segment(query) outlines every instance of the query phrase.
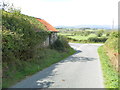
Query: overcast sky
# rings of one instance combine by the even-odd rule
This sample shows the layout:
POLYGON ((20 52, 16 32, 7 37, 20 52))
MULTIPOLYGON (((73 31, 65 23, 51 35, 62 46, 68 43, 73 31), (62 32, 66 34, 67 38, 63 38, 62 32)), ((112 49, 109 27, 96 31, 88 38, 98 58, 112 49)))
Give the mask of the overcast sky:
POLYGON ((112 25, 113 18, 116 26, 118 22, 118 1, 120 1, 120 0, 3 0, 9 2, 9 3, 13 3, 15 7, 17 7, 21 8, 21 12, 24 14, 36 17, 41 18, 45 20, 54 26, 64 25, 65 26, 84 25, 112 25))

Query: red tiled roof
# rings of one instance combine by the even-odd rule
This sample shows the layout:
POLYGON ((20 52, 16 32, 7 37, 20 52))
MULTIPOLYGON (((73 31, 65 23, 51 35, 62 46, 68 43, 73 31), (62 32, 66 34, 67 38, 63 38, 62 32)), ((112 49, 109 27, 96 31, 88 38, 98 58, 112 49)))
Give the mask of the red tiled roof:
POLYGON ((42 23, 43 24, 44 24, 48 31, 58 32, 58 30, 57 30, 51 25, 49 23, 42 19, 36 18, 36 19, 42 23))

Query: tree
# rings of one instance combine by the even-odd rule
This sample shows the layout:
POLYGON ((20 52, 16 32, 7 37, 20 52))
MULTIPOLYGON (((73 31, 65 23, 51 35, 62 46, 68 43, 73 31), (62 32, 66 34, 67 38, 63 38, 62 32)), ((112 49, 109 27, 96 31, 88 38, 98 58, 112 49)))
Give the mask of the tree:
POLYGON ((104 31, 105 30, 101 30, 97 31, 96 35, 99 37, 101 37, 103 35, 104 31))
POLYGON ((106 36, 109 36, 110 34, 110 32, 106 32, 106 36))
POLYGON ((12 13, 21 13, 21 12, 20 8, 17 8, 12 4, 4 2, 0 2, 1 3, 0 7, 1 5, 1 9, 12 13))
POLYGON ((5 10, 9 5, 9 4, 4 2, 0 2, 1 3, 0 6, 2 10, 5 10))

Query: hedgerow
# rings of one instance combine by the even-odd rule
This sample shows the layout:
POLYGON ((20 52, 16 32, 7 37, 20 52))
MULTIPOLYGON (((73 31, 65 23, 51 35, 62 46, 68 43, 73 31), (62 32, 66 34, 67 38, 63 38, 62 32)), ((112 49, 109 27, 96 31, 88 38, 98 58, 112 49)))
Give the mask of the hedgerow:
POLYGON ((89 39, 88 37, 88 42, 104 42, 109 38, 103 37, 99 37, 101 38, 95 37, 90 37, 89 39))
POLYGON ((22 61, 27 61, 35 56, 34 55, 36 45, 41 44, 45 39, 48 35, 50 33, 44 30, 47 30, 45 26, 38 21, 37 22, 36 18, 21 14, 22 13, 16 12, 17 11, 11 13, 3 10, 2 13, 2 53, 3 69, 3 77, 4 77, 8 76, 5 74, 7 71, 9 66, 13 64, 13 63, 20 64, 19 62, 22 61))
POLYGON ((68 43, 67 38, 63 36, 58 36, 58 38, 50 47, 51 49, 55 49, 59 51, 66 51, 67 53, 68 49, 69 47, 70 49, 70 47, 68 43))
POLYGON ((46 27, 35 18, 30 16, 24 15, 19 12, 15 11, 17 10, 11 12, 7 12, 3 10, 2 13, 2 30, 0 33, 2 33, 2 62, 3 60, 2 67, 2 72, 3 70, 2 77, 2 87, 5 88, 9 87, 12 85, 13 85, 27 76, 31 75, 51 65, 52 64, 57 62, 61 60, 74 53, 76 52, 71 48, 70 47, 66 41, 61 37, 54 43, 55 46, 56 47, 51 49, 50 47, 43 48, 43 43, 46 39, 50 33, 50 32, 47 31, 46 27), (60 50, 62 52, 57 52, 60 50))
POLYGON ((119 47, 120 49, 119 42, 119 38, 118 40, 120 33, 119 31, 113 31, 110 35, 109 39, 105 42, 105 46, 109 48, 110 49, 112 49, 116 52, 120 52, 119 47))

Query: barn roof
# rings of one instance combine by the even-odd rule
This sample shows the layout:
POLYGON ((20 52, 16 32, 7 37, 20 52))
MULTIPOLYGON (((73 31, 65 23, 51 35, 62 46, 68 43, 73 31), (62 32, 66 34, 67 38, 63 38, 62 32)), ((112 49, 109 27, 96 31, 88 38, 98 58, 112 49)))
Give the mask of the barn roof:
POLYGON ((43 24, 44 24, 48 31, 57 32, 59 31, 51 25, 49 23, 42 19, 39 18, 35 18, 42 23, 43 24))

